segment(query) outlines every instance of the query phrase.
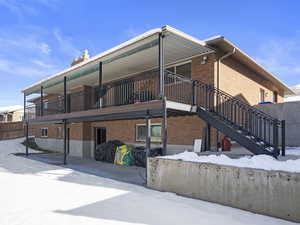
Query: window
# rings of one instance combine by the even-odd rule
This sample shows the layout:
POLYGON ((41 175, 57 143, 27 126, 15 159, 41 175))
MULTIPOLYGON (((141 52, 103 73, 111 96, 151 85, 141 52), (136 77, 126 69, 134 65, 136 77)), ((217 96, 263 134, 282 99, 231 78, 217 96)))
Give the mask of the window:
POLYGON ((191 78, 191 63, 185 63, 183 64, 177 65, 170 67, 165 70, 167 70, 173 73, 189 78, 191 78))
POLYGON ((48 100, 44 100, 46 101, 43 101, 43 109, 46 110, 48 109, 48 100))
MULTIPOLYGON (((161 128, 162 128, 161 124, 151 124, 151 142, 161 142, 161 128)), ((147 131, 147 129, 146 124, 137 124, 136 127, 136 141, 146 141, 147 131)))
POLYGON ((59 112, 63 112, 64 110, 64 97, 62 96, 58 96, 58 110, 59 112))
POLYGON ((278 103, 278 92, 274 91, 273 94, 273 103, 278 103))
POLYGON ((264 89, 260 89, 260 102, 265 102, 265 90, 264 89))
POLYGON ((48 128, 41 128, 41 137, 48 137, 48 128))
POLYGON ((57 127, 57 137, 59 138, 63 138, 63 136, 62 127, 57 127))

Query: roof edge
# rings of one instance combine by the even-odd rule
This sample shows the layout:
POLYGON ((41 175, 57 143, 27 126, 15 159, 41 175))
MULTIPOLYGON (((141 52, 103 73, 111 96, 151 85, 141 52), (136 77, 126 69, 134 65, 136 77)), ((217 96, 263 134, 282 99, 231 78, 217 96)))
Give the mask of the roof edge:
POLYGON ((61 75, 66 73, 77 69, 85 65, 93 62, 107 55, 111 54, 128 46, 135 43, 135 42, 140 41, 144 39, 162 31, 162 28, 155 28, 157 29, 152 29, 127 41, 124 42, 101 53, 94 56, 87 60, 68 68, 53 75, 39 81, 21 90, 21 91, 23 94, 26 90, 31 88, 42 83, 50 80, 61 75))
POLYGON ((295 92, 286 84, 269 71, 263 66, 238 47, 229 40, 223 36, 221 35, 217 35, 204 40, 208 45, 217 43, 218 42, 223 41, 225 42, 233 48, 234 48, 247 58, 249 60, 252 62, 274 79, 282 85, 288 93, 289 94, 295 94, 295 92))

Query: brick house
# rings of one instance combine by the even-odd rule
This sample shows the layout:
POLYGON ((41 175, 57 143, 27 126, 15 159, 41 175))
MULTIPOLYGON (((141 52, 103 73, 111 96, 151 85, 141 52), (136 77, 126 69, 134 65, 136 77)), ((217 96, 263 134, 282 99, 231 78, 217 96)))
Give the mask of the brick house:
POLYGON ((23 115, 24 111, 22 106, 20 105, 15 105, 17 106, 12 106, 0 107, 0 123, 7 122, 15 122, 22 121, 23 119, 23 115))
POLYGON ((23 90, 26 110, 26 124, 35 128, 36 143, 46 149, 68 152, 72 155, 86 158, 93 157, 95 146, 105 141, 117 139, 133 145, 145 145, 147 138, 151 137, 151 142, 147 141, 147 146, 162 146, 166 154, 172 154, 188 149, 193 149, 195 139, 205 140, 206 150, 215 149, 223 134, 228 136, 255 153, 278 154, 278 131, 282 123, 252 107, 261 102, 281 103, 285 94, 291 94, 292 90, 227 39, 220 36, 201 41, 169 26, 152 30, 91 58, 85 53, 82 57, 72 61, 72 67, 28 87, 23 90), (38 98, 27 97, 33 94, 39 94, 38 98))

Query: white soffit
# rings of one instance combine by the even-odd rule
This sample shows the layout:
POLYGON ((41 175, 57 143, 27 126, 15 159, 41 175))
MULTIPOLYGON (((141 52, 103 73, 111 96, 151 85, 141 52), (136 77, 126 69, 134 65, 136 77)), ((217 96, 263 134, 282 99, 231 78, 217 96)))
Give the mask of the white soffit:
POLYGON ((164 41, 165 57, 165 64, 169 64, 175 62, 213 51, 212 49, 204 45, 203 42, 181 32, 173 28, 166 26, 161 29, 157 29, 147 32, 121 45, 121 49, 116 47, 114 51, 110 50, 108 54, 102 53, 85 62, 70 68, 48 79, 42 81, 23 90, 26 94, 35 93, 39 90, 42 85, 46 87, 43 91, 47 94, 54 93, 61 93, 63 88, 62 80, 64 76, 71 78, 68 82, 68 89, 71 89, 80 85, 88 85, 95 86, 98 82, 98 65, 101 60, 103 63, 103 82, 107 82, 158 67, 158 33, 163 30, 165 35, 164 41), (130 45, 123 45, 128 42, 130 45))

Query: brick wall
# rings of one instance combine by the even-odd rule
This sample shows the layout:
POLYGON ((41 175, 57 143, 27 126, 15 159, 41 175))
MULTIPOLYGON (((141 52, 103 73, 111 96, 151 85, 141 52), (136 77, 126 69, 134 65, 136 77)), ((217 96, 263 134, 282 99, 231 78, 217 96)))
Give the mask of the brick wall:
MULTIPOLYGON (((67 125, 70 129, 70 140, 94 140, 94 127, 105 127, 107 134, 107 140, 113 140, 117 139, 126 142, 133 143, 137 142, 136 139, 136 124, 145 124, 145 119, 135 119, 131 120, 122 120, 106 121, 90 122, 72 123, 67 125)), ((188 116, 184 116, 168 117, 168 144, 181 145, 193 145, 195 139, 202 139, 202 129, 206 126, 205 122, 200 119, 196 116, 186 115, 188 116)), ((48 138, 54 138, 63 139, 63 124, 44 124, 42 125, 32 125, 36 131, 36 137, 41 137, 41 128, 48 128, 48 138)), ((150 120, 153 123, 161 123, 162 119, 160 118, 154 118, 150 120)))
POLYGON ((260 89, 264 89, 266 94, 265 97, 265 101, 273 102, 273 91, 278 91, 278 103, 283 102, 283 94, 284 96, 283 90, 273 85, 272 83, 250 69, 246 66, 240 63, 232 57, 224 59, 220 64, 220 89, 232 95, 240 98, 252 105, 257 105, 260 101, 260 89))
POLYGON ((214 76, 215 70, 214 65, 216 60, 216 56, 215 53, 210 53, 212 54, 209 54, 197 57, 193 59, 192 60, 192 79, 195 79, 203 82, 206 83, 214 85, 214 80, 215 82, 214 76), (203 64, 202 65, 203 57, 207 57, 207 59, 205 63, 203 64))

